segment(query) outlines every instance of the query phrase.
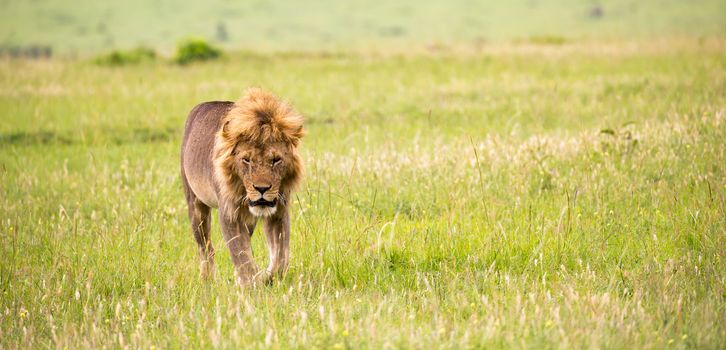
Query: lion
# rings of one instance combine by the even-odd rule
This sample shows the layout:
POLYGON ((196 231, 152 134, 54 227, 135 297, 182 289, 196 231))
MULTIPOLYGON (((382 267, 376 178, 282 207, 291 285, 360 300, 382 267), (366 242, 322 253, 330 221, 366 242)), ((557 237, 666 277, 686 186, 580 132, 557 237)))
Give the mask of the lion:
POLYGON ((270 282, 276 276, 281 276, 288 268, 290 229, 289 201, 292 191, 296 189, 303 175, 303 165, 297 149, 304 134, 303 118, 289 105, 270 93, 258 88, 251 88, 238 102, 218 101, 201 103, 192 109, 187 118, 181 149, 181 176, 193 233, 197 244, 201 279, 213 278, 215 271, 214 257, 215 251, 210 240, 211 218, 211 208, 218 208, 219 223, 233 262, 238 282, 243 285, 260 281, 270 282), (259 272, 253 259, 251 247, 251 238, 258 219, 264 220, 264 229, 270 256, 269 266, 263 271, 259 272))

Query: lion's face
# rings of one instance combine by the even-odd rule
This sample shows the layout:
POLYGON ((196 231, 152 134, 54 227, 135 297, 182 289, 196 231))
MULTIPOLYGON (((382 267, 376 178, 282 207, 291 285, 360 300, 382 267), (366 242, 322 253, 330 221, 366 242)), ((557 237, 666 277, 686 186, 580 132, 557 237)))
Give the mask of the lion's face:
POLYGON ((214 176, 219 186, 220 207, 229 219, 247 212, 238 212, 240 205, 248 207, 250 213, 255 216, 272 216, 279 210, 286 209, 287 200, 286 196, 298 186, 303 174, 303 165, 297 149, 304 134, 303 125, 303 118, 288 105, 280 101, 273 95, 259 89, 250 89, 243 98, 235 103, 222 119, 215 139, 214 152, 214 176))
POLYGON ((292 157, 290 147, 284 143, 279 142, 258 146, 242 143, 238 145, 235 160, 238 176, 242 180, 246 193, 246 202, 251 213, 256 216, 272 216, 276 211, 280 201, 284 201, 284 194, 281 190, 281 185, 290 171, 292 157))

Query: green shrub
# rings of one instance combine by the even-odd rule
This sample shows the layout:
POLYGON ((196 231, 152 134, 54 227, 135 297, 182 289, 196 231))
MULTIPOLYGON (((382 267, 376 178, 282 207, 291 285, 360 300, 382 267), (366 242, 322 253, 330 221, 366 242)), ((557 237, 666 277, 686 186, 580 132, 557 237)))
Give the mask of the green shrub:
POLYGON ((96 58, 95 62, 102 65, 117 66, 131 64, 135 64, 152 61, 156 59, 156 54, 154 50, 144 47, 139 47, 134 49, 125 51, 123 50, 115 50, 109 53, 103 55, 96 58))
POLYGON ((206 41, 202 39, 188 39, 178 43, 177 51, 174 61, 180 64, 187 64, 196 61, 204 61, 216 59, 221 56, 221 50, 212 46, 206 41))

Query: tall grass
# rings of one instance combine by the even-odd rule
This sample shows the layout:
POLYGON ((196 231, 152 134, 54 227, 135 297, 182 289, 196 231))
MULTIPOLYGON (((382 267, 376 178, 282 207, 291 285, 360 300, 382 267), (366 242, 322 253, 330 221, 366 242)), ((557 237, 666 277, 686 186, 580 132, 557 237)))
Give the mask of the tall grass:
MULTIPOLYGON (((225 61, 182 67, 159 63, 112 68, 76 61, 5 61, 0 67, 0 184, 0 257, 0 348, 52 347, 228 347, 541 348, 722 348, 726 340, 725 282, 726 102, 726 62, 721 45, 631 50, 595 44, 580 48, 564 43, 556 48, 516 48, 466 55, 232 55, 225 61), (231 264, 216 222, 212 225, 218 265, 217 279, 208 285, 198 280, 195 250, 178 176, 178 150, 185 113, 200 100, 235 99, 250 85, 264 86, 291 100, 306 116, 308 133, 302 148, 308 177, 294 199, 291 267, 284 279, 270 286, 241 290, 233 282, 231 264)), ((262 236, 252 237, 258 263, 267 258, 262 236)))

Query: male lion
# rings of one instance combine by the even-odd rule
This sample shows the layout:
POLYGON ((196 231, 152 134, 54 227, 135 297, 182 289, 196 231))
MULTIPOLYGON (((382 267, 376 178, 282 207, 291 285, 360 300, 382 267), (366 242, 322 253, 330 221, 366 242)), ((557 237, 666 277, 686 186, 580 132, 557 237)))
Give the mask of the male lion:
POLYGON ((235 267, 238 280, 242 285, 258 281, 270 281, 273 276, 283 274, 288 266, 289 252, 290 222, 288 210, 288 200, 292 191, 301 180, 303 168, 297 149, 303 134, 303 118, 289 106, 268 92, 256 88, 247 90, 244 97, 235 103, 227 101, 206 102, 198 105, 191 111, 187 119, 181 150, 181 175, 194 237, 197 242, 201 277, 205 279, 214 276, 214 251, 210 238, 210 208, 218 208, 220 225, 235 267), (270 254, 270 263, 266 270, 259 273, 253 259, 250 241, 258 218, 264 218, 264 229, 270 254))

